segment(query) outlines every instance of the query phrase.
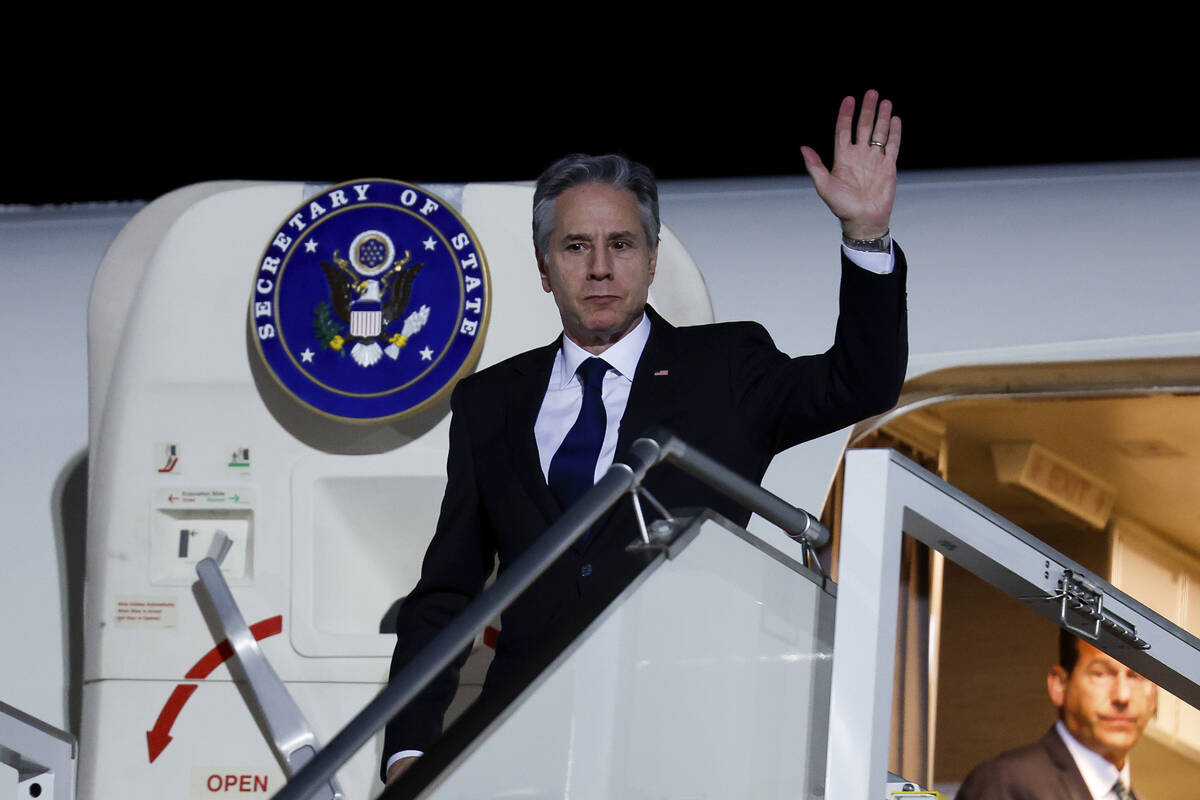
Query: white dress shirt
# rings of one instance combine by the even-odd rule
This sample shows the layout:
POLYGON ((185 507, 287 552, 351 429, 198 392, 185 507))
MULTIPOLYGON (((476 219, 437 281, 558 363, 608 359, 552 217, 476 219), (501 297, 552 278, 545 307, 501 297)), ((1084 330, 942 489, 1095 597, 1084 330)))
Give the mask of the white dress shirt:
POLYGON ((1112 789, 1118 777, 1126 787, 1130 788, 1130 767, 1128 758, 1120 771, 1103 756, 1088 748, 1076 740, 1060 719, 1055 726, 1056 731, 1065 744, 1085 782, 1093 800, 1118 800, 1112 789))
MULTIPOLYGON (((551 461, 577 419, 582 405, 583 393, 581 378, 577 373, 578 366, 593 355, 564 335, 561 347, 555 357, 546 391, 534 425, 534 432, 543 476, 548 482, 551 461)), ((594 475, 594 481, 599 479, 613 463, 620 425, 632 387, 632 380, 652 327, 645 313, 635 328, 599 355, 611 367, 604 375, 601 392, 606 414, 606 429, 594 475)))

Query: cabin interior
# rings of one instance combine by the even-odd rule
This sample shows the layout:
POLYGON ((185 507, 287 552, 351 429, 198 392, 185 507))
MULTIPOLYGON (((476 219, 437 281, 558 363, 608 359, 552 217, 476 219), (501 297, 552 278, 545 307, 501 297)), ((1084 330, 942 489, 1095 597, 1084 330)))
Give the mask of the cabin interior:
MULTIPOLYGON (((924 377, 909 385, 895 412, 859 429, 853 447, 894 447, 1191 633, 1200 635, 1200 509, 1195 502, 1200 484, 1200 363, 1192 358, 1151 361, 959 368, 924 377), (1030 470, 1040 457, 1045 468, 1036 479, 1030 470)), ((976 763, 1039 738, 1056 718, 1046 693, 1045 672, 1056 662, 1057 628, 1016 600, 910 539, 902 591, 890 769, 951 795, 976 763)), ((1160 692, 1159 709, 1130 758, 1134 785, 1144 797, 1183 797, 1200 782, 1200 711, 1160 692)), ((836 482, 825 515, 837 525, 836 482)))

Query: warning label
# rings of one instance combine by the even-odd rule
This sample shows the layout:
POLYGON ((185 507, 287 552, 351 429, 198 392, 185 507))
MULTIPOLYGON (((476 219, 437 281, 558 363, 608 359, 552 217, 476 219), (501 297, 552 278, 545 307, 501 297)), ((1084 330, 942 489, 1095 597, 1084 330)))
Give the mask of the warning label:
POLYGON ((282 774, 277 767, 255 766, 225 767, 210 767, 194 766, 191 770, 190 788, 189 797, 193 800, 223 796, 243 796, 257 794, 266 797, 279 791, 284 782, 282 774))
POLYGON ((120 627, 139 627, 162 628, 176 627, 178 620, 178 611, 175 598, 171 596, 117 596, 113 616, 114 624, 120 627))

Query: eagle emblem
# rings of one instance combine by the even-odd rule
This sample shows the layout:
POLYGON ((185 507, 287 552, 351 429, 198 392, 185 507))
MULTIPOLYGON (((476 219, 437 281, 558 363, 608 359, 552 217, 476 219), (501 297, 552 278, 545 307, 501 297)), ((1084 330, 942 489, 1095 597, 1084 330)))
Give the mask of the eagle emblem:
MULTIPOLYGON (((404 345, 428 322, 430 307, 424 304, 406 317, 401 330, 386 336, 392 323, 401 318, 408 304, 414 282, 424 265, 420 262, 410 265, 412 253, 406 249, 403 257, 396 261, 394 244, 386 233, 369 229, 358 234, 349 247, 350 260, 341 257, 336 248, 331 255, 332 264, 321 260, 320 265, 327 279, 333 313, 349 327, 350 354, 355 362, 364 368, 374 365, 385 355, 395 361, 404 345), (381 346, 379 338, 386 340, 386 347, 381 346)), ((320 339, 322 331, 328 330, 328 311, 317 305, 314 324, 320 339)), ((322 340, 323 346, 341 349, 349 341, 338 333, 322 340)))

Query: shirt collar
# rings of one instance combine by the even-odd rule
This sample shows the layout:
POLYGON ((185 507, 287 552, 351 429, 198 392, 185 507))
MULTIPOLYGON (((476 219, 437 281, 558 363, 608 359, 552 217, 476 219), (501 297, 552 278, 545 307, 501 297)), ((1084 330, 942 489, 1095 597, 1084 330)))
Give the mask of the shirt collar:
POLYGON ((1130 787, 1130 765, 1127 756, 1124 767, 1118 771, 1116 767, 1101 755, 1083 745, 1069 731, 1060 719, 1054 727, 1067 747, 1092 796, 1096 798, 1105 798, 1119 776, 1126 788, 1130 787))
MULTIPOLYGON (((632 381, 639 360, 650 335, 651 325, 647 315, 643 313, 641 320, 634 328, 600 355, 610 366, 627 380, 632 381)), ((561 369, 556 378, 556 386, 564 387, 575 379, 577 369, 585 360, 593 355, 582 348, 564 334, 562 338, 561 355, 561 369)))

